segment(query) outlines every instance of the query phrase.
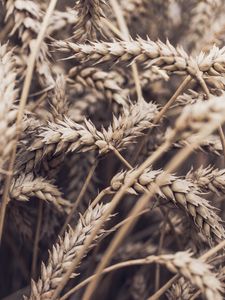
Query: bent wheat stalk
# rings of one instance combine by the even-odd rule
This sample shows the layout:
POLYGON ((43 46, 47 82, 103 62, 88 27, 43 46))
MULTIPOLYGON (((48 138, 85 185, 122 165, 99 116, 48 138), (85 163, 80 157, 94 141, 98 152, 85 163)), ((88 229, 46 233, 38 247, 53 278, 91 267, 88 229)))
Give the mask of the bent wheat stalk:
MULTIPOLYGON (((202 293, 208 300, 215 299, 222 300, 222 287, 220 282, 217 278, 216 275, 211 272, 211 267, 209 264, 205 263, 198 259, 193 258, 189 252, 178 252, 174 254, 170 254, 155 256, 149 256, 143 259, 137 259, 119 263, 111 266, 103 270, 103 274, 116 270, 120 268, 128 267, 136 265, 143 265, 147 264, 157 263, 166 267, 173 273, 178 273, 183 276, 190 281, 193 285, 198 287, 202 293)), ((64 295, 61 299, 62 300, 68 299, 68 297, 81 288, 90 282, 96 275, 91 276, 72 289, 64 295)))

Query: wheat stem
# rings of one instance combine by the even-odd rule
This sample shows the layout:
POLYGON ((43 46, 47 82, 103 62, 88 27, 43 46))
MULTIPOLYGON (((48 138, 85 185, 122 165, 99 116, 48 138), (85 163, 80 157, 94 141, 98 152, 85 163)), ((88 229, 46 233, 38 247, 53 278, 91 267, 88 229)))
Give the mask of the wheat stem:
POLYGON ((73 216, 85 193, 95 171, 98 164, 98 161, 95 161, 95 162, 91 167, 85 181, 79 194, 76 200, 73 204, 71 208, 71 210, 67 217, 61 230, 59 234, 59 236, 62 236, 65 232, 65 231, 73 216))

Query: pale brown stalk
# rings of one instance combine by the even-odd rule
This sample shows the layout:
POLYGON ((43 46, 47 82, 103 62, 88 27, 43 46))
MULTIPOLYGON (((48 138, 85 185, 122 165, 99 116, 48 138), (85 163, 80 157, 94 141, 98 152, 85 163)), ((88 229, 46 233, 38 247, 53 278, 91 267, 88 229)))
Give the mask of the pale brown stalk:
MULTIPOLYGON (((15 61, 13 55, 13 51, 9 49, 8 44, 3 44, 5 45, 0 45, 0 169, 5 170, 7 167, 7 163, 10 157, 10 153, 12 150, 13 145, 16 134, 16 128, 15 124, 17 113, 17 108, 14 107, 15 100, 18 95, 18 91, 16 88, 15 79, 16 81, 16 75, 15 61)), ((0 173, 0 180, 2 179, 2 175, 0 173)))

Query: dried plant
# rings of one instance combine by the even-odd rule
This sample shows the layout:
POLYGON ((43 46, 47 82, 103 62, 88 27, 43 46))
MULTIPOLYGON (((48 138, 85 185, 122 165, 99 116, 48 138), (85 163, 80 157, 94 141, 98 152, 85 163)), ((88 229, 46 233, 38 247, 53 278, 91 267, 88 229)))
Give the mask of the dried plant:
POLYGON ((224 199, 225 189, 225 138, 224 133, 225 111, 225 18, 225 0, 49 0, 1 0, 0 5, 0 252, 0 299, 11 299, 79 299, 87 300, 102 299, 195 299, 223 299, 225 271, 224 261, 225 235, 224 223, 225 209, 224 199))

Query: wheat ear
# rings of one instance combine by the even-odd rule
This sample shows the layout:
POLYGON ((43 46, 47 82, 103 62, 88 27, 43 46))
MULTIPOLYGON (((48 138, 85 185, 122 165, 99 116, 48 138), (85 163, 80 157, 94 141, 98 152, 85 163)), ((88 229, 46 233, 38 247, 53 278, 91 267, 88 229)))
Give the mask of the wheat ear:
POLYGON ((178 273, 190 281, 193 285, 198 287, 201 291, 205 298, 209 300, 217 299, 218 300, 222 300, 221 291, 222 293, 222 287, 220 281, 217 279, 215 274, 210 271, 211 267, 209 264, 203 262, 199 259, 192 258, 190 252, 178 252, 174 254, 170 254, 162 255, 156 258, 156 262, 160 264, 165 265, 170 271, 174 273, 178 273))
POLYGON ((28 201, 31 197, 35 197, 42 200, 52 203, 54 206, 62 212, 63 208, 68 209, 70 208, 70 204, 67 200, 63 199, 61 193, 56 186, 55 186, 50 182, 40 177, 34 179, 32 173, 27 175, 22 175, 16 179, 14 179, 11 185, 10 192, 10 197, 17 200, 22 201, 28 201))
POLYGON ((49 101, 51 107, 52 117, 53 115, 53 120, 57 120, 63 119, 63 116, 68 113, 68 106, 66 92, 66 80, 64 76, 62 75, 58 75, 58 76, 56 79, 55 86, 53 90, 48 93, 49 101))
MULTIPOLYGON (((46 299, 50 299, 55 289, 70 266, 74 258, 80 250, 88 237, 91 233, 93 229, 99 221, 109 205, 107 204, 104 205, 98 205, 94 208, 89 208, 84 216, 80 215, 79 221, 74 230, 71 228, 69 228, 62 239, 60 238, 59 242, 54 245, 49 257, 48 264, 46 265, 42 262, 41 275, 36 284, 33 280, 31 286, 31 293, 29 299, 34 300, 40 299, 42 300, 46 299)), ((95 241, 101 236, 104 231, 102 230, 95 239, 95 241)))
POLYGON ((198 170, 191 172, 187 175, 187 179, 192 179, 195 184, 205 192, 212 191, 212 192, 217 194, 218 195, 221 193, 225 194, 225 169, 216 169, 210 166, 206 167, 207 168, 200 167, 198 170))
POLYGON ((202 45, 201 41, 204 41, 204 38, 212 28, 214 26, 214 22, 218 17, 219 13, 223 12, 224 5, 223 1, 219 0, 200 0, 202 1, 198 1, 192 11, 192 16, 193 14, 190 24, 189 33, 185 38, 186 42, 189 42, 189 46, 191 45, 192 47, 200 49, 202 45))
POLYGON ((68 78, 68 82, 72 89, 76 93, 80 93, 85 91, 86 87, 93 88, 103 93, 104 97, 111 102, 112 100, 124 107, 128 107, 128 90, 122 90, 118 83, 118 78, 121 76, 116 72, 105 72, 100 69, 96 67, 88 67, 86 68, 74 67, 69 71, 68 78))
MULTIPOLYGON (((160 180, 160 176, 165 176, 163 180, 160 184, 157 190, 157 194, 161 197, 170 200, 174 204, 186 212, 192 220, 196 227, 209 239, 223 239, 225 236, 225 232, 223 226, 222 227, 220 217, 216 215, 214 207, 210 205, 208 201, 202 198, 193 182, 180 178, 170 174, 163 175, 163 171, 147 169, 146 171, 142 173, 137 180, 127 191, 129 193, 138 194, 143 193, 143 189, 151 191, 152 188, 157 185, 160 180)), ((119 173, 112 178, 110 186, 112 191, 115 192, 130 179, 135 172, 135 168, 134 170, 119 173)))
POLYGON ((107 153, 114 147, 118 149, 122 149, 127 145, 135 142, 136 138, 142 135, 144 130, 153 126, 152 121, 157 111, 157 106, 151 102, 147 103, 143 101, 129 107, 129 109, 124 109, 124 113, 118 118, 114 117, 112 123, 107 130, 103 129, 99 132, 91 121, 85 120, 83 125, 74 122, 68 118, 66 118, 62 121, 59 120, 55 123, 49 121, 48 125, 38 129, 36 133, 36 137, 32 143, 28 148, 29 152, 21 153, 17 168, 20 170, 29 170, 40 162, 40 159, 48 155, 55 155, 64 152, 84 152, 96 150, 102 155, 107 153))
POLYGON ((101 18, 105 17, 104 12, 104 7, 106 4, 105 0, 76 0, 75 2, 75 6, 74 8, 78 15, 78 21, 75 27, 75 30, 73 38, 79 41, 82 40, 89 38, 91 39, 95 39, 96 37, 96 33, 98 32, 102 33, 102 27, 101 18))

